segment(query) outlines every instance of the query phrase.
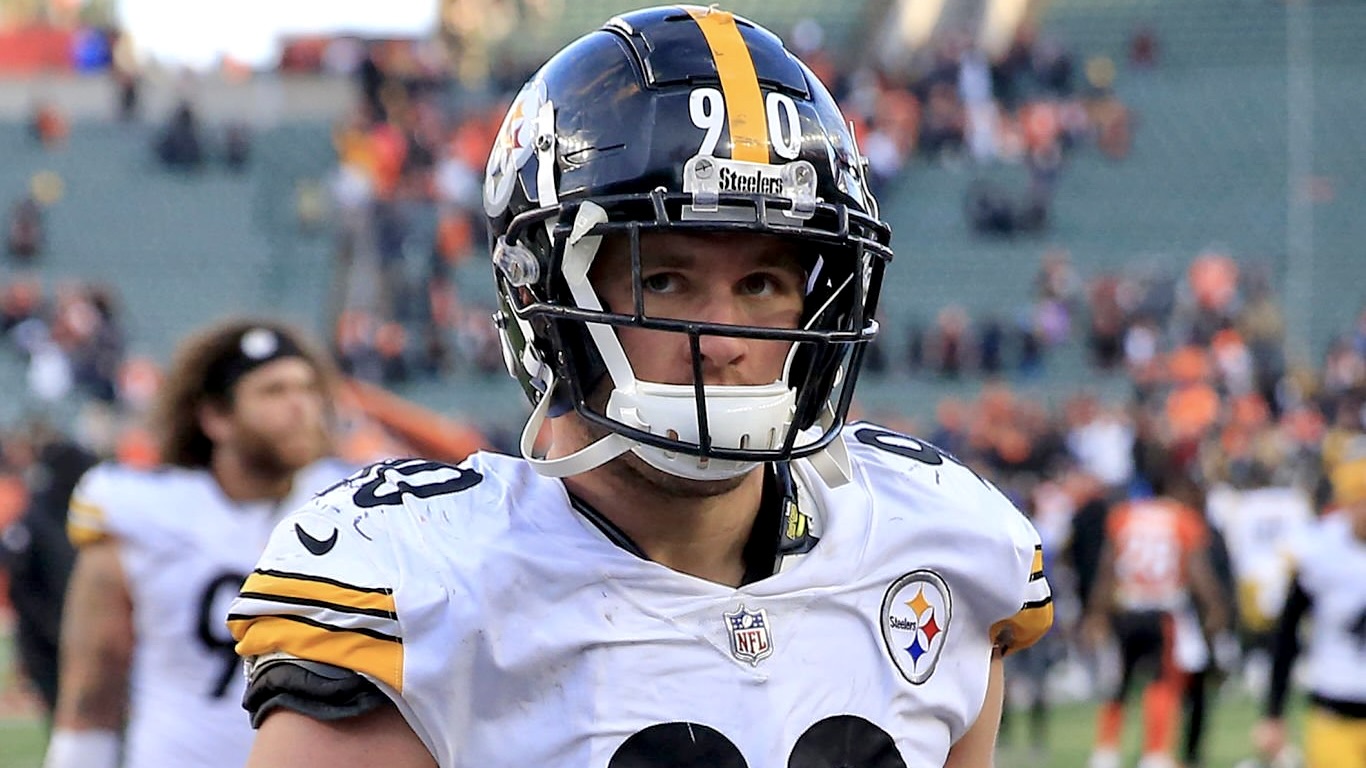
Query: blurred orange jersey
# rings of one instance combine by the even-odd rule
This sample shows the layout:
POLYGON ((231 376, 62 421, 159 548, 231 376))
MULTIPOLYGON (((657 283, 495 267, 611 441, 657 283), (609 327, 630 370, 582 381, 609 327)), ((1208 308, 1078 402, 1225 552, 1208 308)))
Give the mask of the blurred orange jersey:
POLYGON ((1208 535, 1204 521, 1197 511, 1169 499, 1153 498, 1130 501, 1116 508, 1107 521, 1107 535, 1114 552, 1115 589, 1117 606, 1122 610, 1175 610, 1186 604, 1188 596, 1188 576, 1185 565, 1189 554, 1207 545, 1208 535))

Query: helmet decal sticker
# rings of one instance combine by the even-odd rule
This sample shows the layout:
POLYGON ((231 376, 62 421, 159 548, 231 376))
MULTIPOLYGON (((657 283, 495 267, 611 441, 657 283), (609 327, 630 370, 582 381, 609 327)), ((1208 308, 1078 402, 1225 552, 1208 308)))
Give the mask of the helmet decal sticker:
MULTIPOLYGON (((769 92, 765 98, 767 141, 775 153, 784 159, 793 160, 800 156, 803 138, 798 108, 791 96, 778 92, 769 92)), ((699 87, 691 91, 689 101, 689 113, 694 126, 705 132, 698 154, 710 156, 715 154, 727 116, 725 100, 721 91, 713 87, 699 87)), ((736 162, 746 162, 736 155, 736 162)), ((767 162, 768 158, 764 157, 760 162, 767 162)))
POLYGON ((484 206, 486 214, 491 217, 499 216, 505 211, 511 198, 518 173, 534 153, 534 142, 539 113, 546 100, 546 88, 543 81, 537 78, 527 83, 518 94, 511 106, 499 130, 489 157, 484 184, 484 206))
POLYGON ((687 7, 688 11, 701 29, 712 54, 726 105, 725 113, 730 131, 732 159, 750 162, 767 162, 769 158, 767 115, 752 57, 732 14, 714 9, 687 7))

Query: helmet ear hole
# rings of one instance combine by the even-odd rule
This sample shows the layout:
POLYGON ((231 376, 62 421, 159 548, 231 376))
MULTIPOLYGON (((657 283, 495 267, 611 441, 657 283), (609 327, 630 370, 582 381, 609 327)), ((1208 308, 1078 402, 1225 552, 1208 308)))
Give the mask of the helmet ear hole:
POLYGON ((804 430, 814 425, 822 414, 833 391, 843 378, 843 371, 849 360, 841 360, 845 356, 839 351, 828 347, 823 350, 811 344, 799 350, 794 358, 788 382, 799 394, 794 415, 794 423, 797 429, 804 430))

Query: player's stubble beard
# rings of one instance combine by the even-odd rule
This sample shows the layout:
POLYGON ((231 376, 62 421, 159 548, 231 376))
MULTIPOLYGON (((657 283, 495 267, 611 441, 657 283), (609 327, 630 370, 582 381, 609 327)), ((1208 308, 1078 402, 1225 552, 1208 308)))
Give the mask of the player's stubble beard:
POLYGON ((328 440, 325 428, 320 425, 305 427, 311 434, 311 450, 298 449, 288 450, 282 446, 280 440, 239 422, 237 429, 237 452, 245 468, 253 475, 265 481, 280 481, 291 477, 297 472, 323 456, 328 449, 328 440))

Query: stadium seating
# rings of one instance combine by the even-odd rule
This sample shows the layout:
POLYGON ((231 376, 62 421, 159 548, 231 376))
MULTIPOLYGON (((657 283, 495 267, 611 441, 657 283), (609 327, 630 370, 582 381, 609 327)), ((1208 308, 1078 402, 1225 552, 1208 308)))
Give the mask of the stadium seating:
MULTIPOLYGON (((768 0, 732 0, 722 4, 724 8, 770 27, 780 34, 787 35, 794 20, 808 18, 818 22, 825 32, 825 43, 834 50, 844 51, 856 48, 859 42, 854 38, 865 26, 870 14, 890 4, 882 0, 849 0, 837 3, 826 0, 785 0, 781 4, 768 0)), ((560 15, 547 23, 524 25, 506 41, 506 46, 511 56, 517 61, 537 61, 615 14, 641 7, 642 3, 631 0, 568 0, 547 4, 560 11, 560 15)))
MULTIPOLYGON (((1123 58, 1132 32, 1143 26, 1153 29, 1160 41, 1163 64, 1181 67, 1205 67, 1263 65, 1283 65, 1286 55, 1286 8, 1296 4, 1249 0, 1049 0, 1044 25, 1077 50, 1123 58)), ((1359 4, 1350 0, 1314 0, 1302 4, 1312 8, 1312 39, 1316 64, 1359 66, 1366 62, 1366 49, 1360 45, 1364 22, 1359 4)))

